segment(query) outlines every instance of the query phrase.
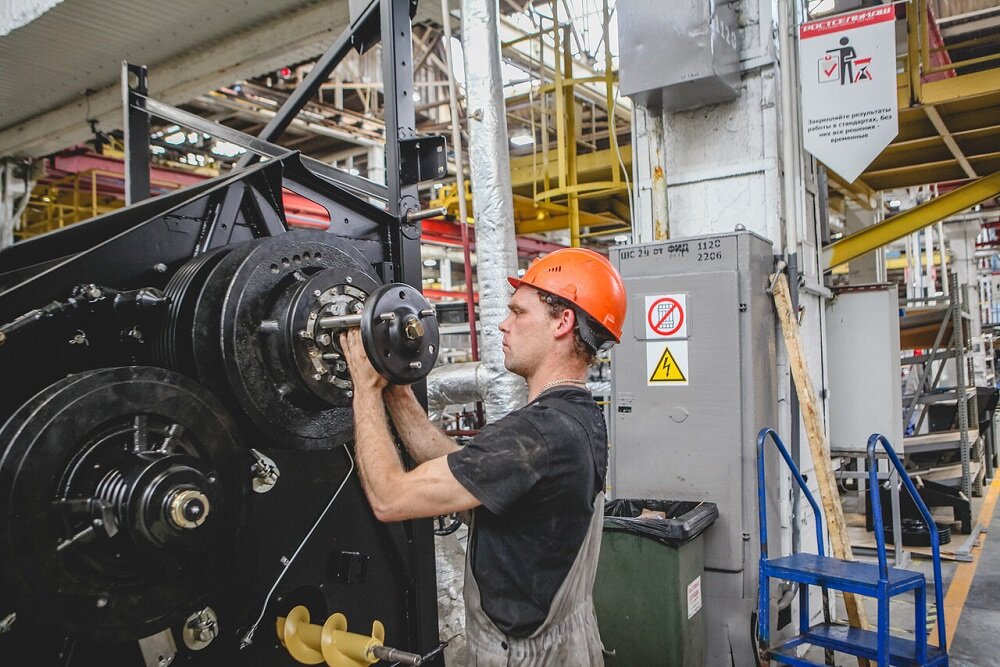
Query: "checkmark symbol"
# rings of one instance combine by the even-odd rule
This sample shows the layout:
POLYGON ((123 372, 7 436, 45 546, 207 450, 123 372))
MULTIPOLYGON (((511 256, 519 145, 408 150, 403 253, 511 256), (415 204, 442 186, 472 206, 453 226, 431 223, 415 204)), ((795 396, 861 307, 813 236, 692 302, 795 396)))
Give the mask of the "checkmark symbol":
POLYGON ((826 76, 830 76, 835 70, 837 66, 838 65, 834 64, 828 70, 824 68, 824 73, 826 76))

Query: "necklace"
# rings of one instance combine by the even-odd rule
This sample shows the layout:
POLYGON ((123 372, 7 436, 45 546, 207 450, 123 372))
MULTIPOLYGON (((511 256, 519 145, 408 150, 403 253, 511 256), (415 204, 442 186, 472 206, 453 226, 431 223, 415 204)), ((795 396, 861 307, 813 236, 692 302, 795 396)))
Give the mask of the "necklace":
POLYGON ((543 385, 538 393, 540 394, 548 389, 560 384, 574 384, 580 386, 586 386, 587 381, 574 378, 563 378, 561 379, 557 379, 543 385))

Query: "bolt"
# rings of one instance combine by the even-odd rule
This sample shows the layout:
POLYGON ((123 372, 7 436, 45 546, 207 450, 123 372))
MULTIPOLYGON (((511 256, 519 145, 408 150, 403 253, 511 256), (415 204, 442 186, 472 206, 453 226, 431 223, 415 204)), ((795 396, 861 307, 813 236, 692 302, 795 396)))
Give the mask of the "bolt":
POLYGON ((353 283, 353 278, 350 276, 346 276, 346 282, 350 284, 351 283, 353 283))
POLYGON ((364 304, 360 302, 356 302, 353 306, 352 310, 356 313, 361 313, 364 309, 364 304))
POLYGON ((323 377, 321 373, 317 373, 312 376, 315 381, 320 381, 322 378, 323 377))
POLYGON ((166 264, 162 263, 158 263, 153 266, 153 270, 158 273, 165 273, 168 268, 166 264))
POLYGON ((318 338, 318 342, 323 346, 329 346, 332 340, 330 334, 324 333, 318 338))
POLYGON ((404 330, 408 339, 412 340, 416 340, 424 336, 425 330, 421 321, 415 317, 411 317, 406 321, 404 330))
POLYGON ((409 364, 409 368, 416 370, 418 370, 422 368, 422 362, 418 361, 414 361, 409 364))
POLYGON ((427 317, 432 316, 436 314, 435 308, 428 308, 426 309, 422 309, 419 313, 421 317, 427 317))
POLYGON ((322 293, 319 289, 317 289, 313 291, 313 296, 318 297, 320 297, 322 293))
POLYGON ((354 394, 353 391, 349 390, 345 393, 348 398, 352 398, 354 394))
POLYGON ((336 352, 330 352, 322 355, 322 359, 325 361, 335 361, 341 358, 340 354, 336 352))
POLYGON ((90 285, 86 291, 86 296, 88 299, 95 300, 100 299, 103 293, 101 289, 95 285, 90 285))
POLYGON ((396 317, 395 313, 390 312, 380 314, 380 319, 385 322, 389 322, 394 321, 396 317))
POLYGON ((306 339, 311 338, 311 336, 307 330, 304 329, 299 331, 297 335, 301 339, 306 339))
POLYGON ((290 561, 289 560, 285 555, 280 558, 280 562, 283 566, 287 566, 290 561))
POLYGON ((107 595, 102 595, 98 597, 95 603, 98 608, 102 608, 106 607, 109 601, 107 595))

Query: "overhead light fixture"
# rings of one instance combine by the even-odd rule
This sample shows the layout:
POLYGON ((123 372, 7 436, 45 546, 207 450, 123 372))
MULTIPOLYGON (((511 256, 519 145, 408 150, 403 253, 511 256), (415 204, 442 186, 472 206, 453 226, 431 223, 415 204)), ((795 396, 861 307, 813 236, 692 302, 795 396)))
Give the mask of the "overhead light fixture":
POLYGON ((893 209, 898 209, 901 205, 901 201, 897 199, 893 199, 888 202, 888 206, 893 209))
POLYGON ((520 147, 530 145, 534 143, 534 138, 531 133, 524 131, 511 135, 510 142, 512 145, 520 147))
POLYGON ((431 259, 427 259, 423 261, 423 265, 427 267, 432 267, 437 266, 437 260, 431 259))
POLYGON ((165 137, 164 140, 167 143, 173 145, 177 145, 181 144, 185 142, 186 138, 185 133, 178 131, 165 137))
POLYGON ((628 236, 624 235, 618 235, 614 237, 614 242, 617 244, 624 244, 628 242, 628 236))

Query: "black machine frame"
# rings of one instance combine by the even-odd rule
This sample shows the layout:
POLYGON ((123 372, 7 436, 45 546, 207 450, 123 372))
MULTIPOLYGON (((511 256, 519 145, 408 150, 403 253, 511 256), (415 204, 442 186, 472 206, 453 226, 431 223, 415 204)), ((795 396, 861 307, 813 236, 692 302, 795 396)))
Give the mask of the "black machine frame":
MULTIPOLYGON (((322 205, 330 214, 330 232, 350 241, 384 281, 421 287, 420 220, 439 211, 420 212, 416 185, 420 179, 444 174, 444 139, 416 136, 413 96, 411 17, 417 1, 373 0, 344 30, 257 138, 207 120, 149 97, 146 68, 123 62, 122 74, 125 129, 126 208, 4 249, 0 254, 0 353, 16 344, 22 352, 0 356, 0 374, 19 378, 18 388, 0 400, 0 426, 22 402, 64 375, 97 367, 148 363, 148 354, 133 340, 112 348, 87 339, 65 351, 53 351, 53 344, 70 329, 97 316, 96 307, 68 289, 97 274, 101 283, 123 291, 161 288, 185 262, 240 241, 282 235, 289 229, 281 203, 284 188, 322 205), (346 173, 274 143, 350 49, 366 50, 381 40, 385 92, 386 186, 346 173), (249 151, 231 173, 153 199, 150 195, 150 119, 154 117, 239 145, 249 151), (45 330, 54 321, 63 324, 51 337, 45 330), (373 198, 385 203, 384 209, 371 203, 373 198)), ((359 488, 347 488, 353 512, 372 522, 372 541, 386 553, 375 559, 389 563, 392 574, 385 588, 400 594, 405 628, 394 627, 397 647, 430 655, 424 664, 443 665, 438 636, 432 522, 425 520, 382 525, 371 516, 359 488)), ((368 557, 340 554, 340 563, 330 563, 315 555, 304 554, 304 565, 348 583, 364 573, 368 557)), ((329 451, 306 463, 302 452, 281 461, 289 471, 305 474, 316 465, 342 466, 339 451, 329 451)), ((228 664, 286 664, 259 655, 228 664)), ((115 313, 118 318, 144 317, 137 298, 128 312, 115 313)), ((73 648, 59 650, 59 664, 72 665, 73 648)), ((253 601, 260 591, 260 581, 252 592, 236 598, 253 601)), ((414 386, 419 400, 426 402, 422 384, 414 386)), ((218 661, 223 654, 207 651, 205 659, 218 661)), ((0 658, 7 645, 0 636, 0 658)), ((0 461, 6 444, 0 441, 0 461)))

